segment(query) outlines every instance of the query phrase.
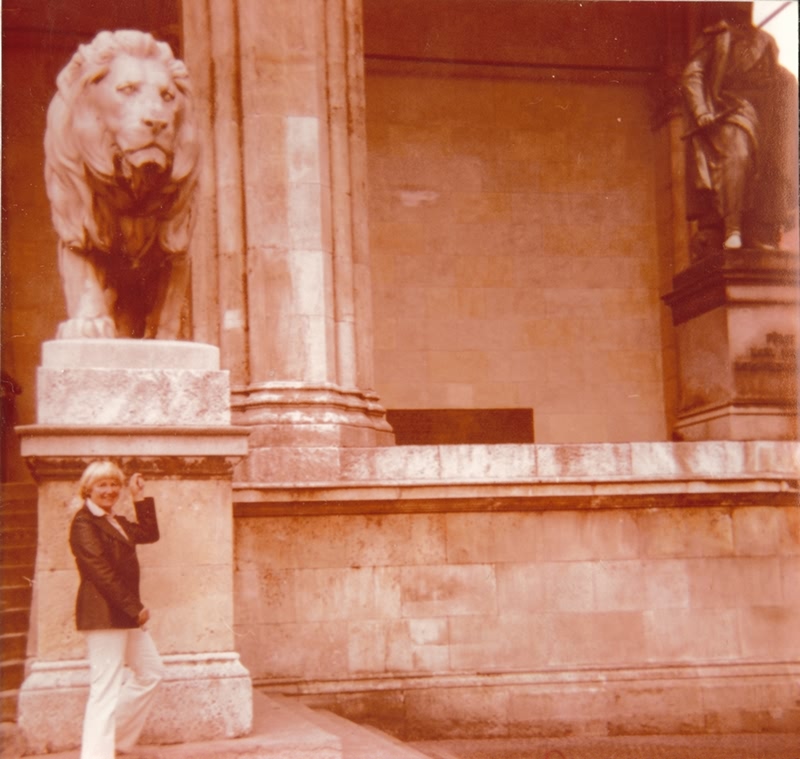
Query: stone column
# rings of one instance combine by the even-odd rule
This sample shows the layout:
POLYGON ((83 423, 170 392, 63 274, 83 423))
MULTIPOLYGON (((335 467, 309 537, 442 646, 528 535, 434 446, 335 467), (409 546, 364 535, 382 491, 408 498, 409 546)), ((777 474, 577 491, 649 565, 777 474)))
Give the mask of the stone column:
MULTIPOLYGON (((688 266, 688 230, 686 218, 684 141, 680 138, 685 131, 682 100, 679 82, 688 54, 687 25, 691 11, 683 4, 663 4, 662 9, 663 33, 667 42, 661 68, 651 82, 652 125, 657 138, 654 164, 658 194, 657 212, 658 248, 658 271, 659 293, 670 292, 674 273, 688 266)), ((677 413, 677 366, 674 328, 664 308, 664 318, 660 318, 665 421, 668 429, 674 426, 677 413)))
MULTIPOLYGON (((213 170, 216 184, 217 258, 219 269, 222 362, 234 365, 233 410, 237 421, 254 428, 245 479, 257 479, 264 468, 286 467, 287 473, 310 458, 298 448, 330 449, 393 443, 393 435, 372 389, 372 339, 369 266, 365 214, 366 179, 361 8, 358 0, 299 0, 264 3, 259 0, 214 0, 183 4, 184 28, 207 33, 185 39, 185 58, 196 82, 207 82, 215 103, 208 139, 214 150, 213 170), (209 73, 194 73, 199 66, 209 73)), ((311 456, 321 479, 334 474, 335 458, 311 456)))
POLYGON ((673 290, 663 299, 671 309, 677 337, 679 398, 678 418, 674 428, 676 438, 689 441, 715 439, 740 440, 789 440, 798 438, 797 374, 798 339, 800 335, 800 291, 798 287, 798 254, 794 252, 743 249, 722 251, 702 259, 678 274, 673 281, 673 290))
POLYGON ((219 370, 218 348, 189 342, 122 340, 64 340, 45 343, 37 380, 37 424, 19 428, 23 455, 38 484, 38 541, 27 675, 19 695, 19 724, 31 752, 59 751, 79 744, 89 676, 83 635, 75 630, 74 609, 79 576, 68 545, 69 524, 79 504, 76 482, 89 460, 111 457, 128 473, 139 471, 147 478, 146 493, 155 497, 161 540, 137 549, 142 569, 142 597, 153 616, 148 626, 168 668, 142 742, 169 743, 238 736, 249 732, 252 722, 252 685, 248 672, 239 661, 233 633, 233 530, 231 484, 233 465, 247 453, 247 431, 230 425, 228 372, 219 370))

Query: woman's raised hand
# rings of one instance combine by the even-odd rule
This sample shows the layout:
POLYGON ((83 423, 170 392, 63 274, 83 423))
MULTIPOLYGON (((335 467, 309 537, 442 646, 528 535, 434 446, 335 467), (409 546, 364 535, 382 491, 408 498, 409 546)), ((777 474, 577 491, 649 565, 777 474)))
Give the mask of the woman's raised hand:
POLYGON ((143 492, 144 491, 145 483, 144 477, 139 473, 134 473, 129 480, 128 487, 134 501, 138 500, 143 492))

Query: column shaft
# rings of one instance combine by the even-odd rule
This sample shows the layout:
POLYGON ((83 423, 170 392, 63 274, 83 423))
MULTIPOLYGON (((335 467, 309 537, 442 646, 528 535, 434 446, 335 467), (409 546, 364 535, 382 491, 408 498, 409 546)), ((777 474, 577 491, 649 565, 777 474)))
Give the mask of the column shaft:
MULTIPOLYGON (((239 422, 261 428, 250 442, 256 447, 366 445, 391 442, 391 431, 372 389, 372 316, 366 205, 366 142, 361 8, 359 0, 298 0, 264 3, 259 0, 208 0, 206 21, 210 42, 196 47, 212 54, 210 94, 215 102, 209 136, 213 145, 215 240, 219 286, 218 309, 223 362, 233 374, 233 410, 239 422)), ((204 15, 203 5, 191 3, 184 13, 204 15)), ((259 477, 252 468, 246 476, 259 477)))

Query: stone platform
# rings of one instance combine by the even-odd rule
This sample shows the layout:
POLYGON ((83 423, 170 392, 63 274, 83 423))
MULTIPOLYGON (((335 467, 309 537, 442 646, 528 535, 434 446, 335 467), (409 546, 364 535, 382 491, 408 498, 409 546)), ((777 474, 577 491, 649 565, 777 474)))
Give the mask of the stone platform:
MULTIPOLYGON (((253 732, 249 736, 237 739, 158 746, 138 746, 134 754, 124 755, 133 759, 281 759, 744 759, 754 757, 761 759, 797 759, 800 755, 800 735, 787 733, 706 735, 593 736, 434 740, 405 744, 388 735, 368 726, 358 725, 326 711, 311 709, 294 700, 253 692, 254 718, 253 732)), ((20 746, 15 746, 13 740, 4 740, 2 759, 13 759, 22 755, 20 746)), ((48 759, 78 759, 79 751, 71 751, 46 755, 48 759)))
MULTIPOLYGON (((241 757, 266 759, 430 759, 428 755, 402 743, 388 735, 372 728, 359 726, 330 712, 313 710, 296 701, 279 696, 267 696, 253 691, 253 731, 247 736, 234 739, 193 742, 169 745, 138 745, 133 753, 124 755, 132 759, 237 759, 241 757)), ((13 751, 13 740, 4 741, 3 759, 9 759, 26 755, 21 744, 13 751)), ((79 749, 63 752, 46 754, 47 759, 79 759, 79 749)))

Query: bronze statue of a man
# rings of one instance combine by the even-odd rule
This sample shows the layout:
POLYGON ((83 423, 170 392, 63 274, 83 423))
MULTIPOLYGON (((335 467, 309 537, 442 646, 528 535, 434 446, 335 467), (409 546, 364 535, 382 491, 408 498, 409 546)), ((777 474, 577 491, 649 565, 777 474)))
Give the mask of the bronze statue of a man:
POLYGON ((778 247, 782 231, 792 226, 797 209, 797 84, 792 74, 778 63, 778 48, 772 36, 751 24, 749 7, 738 9, 727 4, 725 17, 705 29, 696 43, 682 78, 682 87, 687 113, 687 214, 689 219, 697 221, 698 229, 692 244, 694 257, 699 257, 710 249, 773 248, 778 247))

